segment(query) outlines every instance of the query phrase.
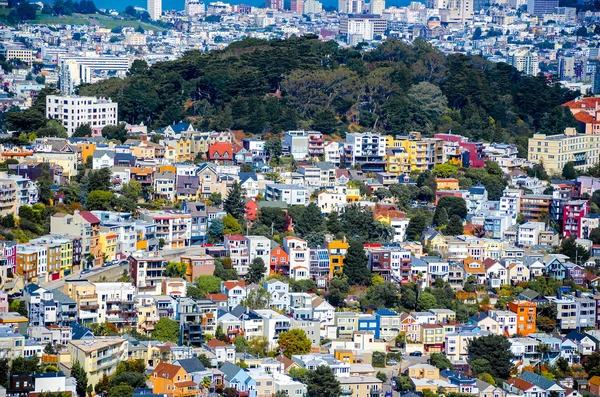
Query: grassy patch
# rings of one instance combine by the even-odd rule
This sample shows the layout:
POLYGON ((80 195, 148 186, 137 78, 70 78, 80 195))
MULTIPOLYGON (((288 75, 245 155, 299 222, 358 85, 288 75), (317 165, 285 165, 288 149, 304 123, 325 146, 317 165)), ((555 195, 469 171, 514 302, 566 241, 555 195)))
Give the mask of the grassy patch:
POLYGON ((136 28, 139 26, 146 30, 153 30, 162 31, 162 28, 146 23, 138 21, 123 20, 119 19, 114 19, 108 16, 97 14, 90 14, 86 15, 82 14, 74 14, 70 16, 45 16, 40 14, 36 20, 30 22, 34 24, 58 24, 81 25, 89 25, 93 22, 89 20, 95 20, 99 25, 108 29, 112 29, 119 26, 126 27, 132 27, 136 28))

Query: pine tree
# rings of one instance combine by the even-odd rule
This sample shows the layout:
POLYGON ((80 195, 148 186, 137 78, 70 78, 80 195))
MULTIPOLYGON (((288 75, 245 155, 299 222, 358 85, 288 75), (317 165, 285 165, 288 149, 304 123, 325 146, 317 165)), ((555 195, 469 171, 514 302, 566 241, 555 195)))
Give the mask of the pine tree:
POLYGON ((343 273, 347 276, 349 285, 368 285, 371 281, 371 273, 368 268, 368 259, 364 250, 363 244, 361 240, 355 239, 350 242, 348 252, 345 259, 345 263, 343 269, 343 273))
POLYGON ((464 227, 462 221, 458 215, 452 215, 449 220, 445 230, 445 234, 449 236, 453 236, 462 235, 464 231, 464 227))
POLYGON ((437 225, 439 226, 443 226, 448 224, 448 214, 445 208, 442 208, 439 213, 437 221, 437 225))
POLYGON ((245 211, 245 204, 243 198, 246 193, 245 191, 237 181, 235 181, 232 186, 228 193, 227 198, 224 203, 224 210, 235 218, 240 222, 243 222, 245 211))
POLYGON ((261 281, 264 276, 267 269, 265 264, 262 258, 257 257, 250 263, 249 270, 246 276, 247 281, 251 283, 257 283, 261 281))
POLYGON ((88 382, 87 374, 79 362, 80 361, 75 361, 71 370, 71 375, 76 381, 76 393, 78 397, 86 397, 87 388, 88 382))

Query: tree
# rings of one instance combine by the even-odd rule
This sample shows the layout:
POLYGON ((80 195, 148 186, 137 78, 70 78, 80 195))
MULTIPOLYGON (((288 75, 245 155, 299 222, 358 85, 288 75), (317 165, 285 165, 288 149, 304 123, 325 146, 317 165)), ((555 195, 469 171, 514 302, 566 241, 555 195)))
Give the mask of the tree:
POLYGON ((357 239, 354 239, 350 241, 348 252, 345 259, 345 263, 343 265, 343 274, 347 277, 349 285, 368 285, 371 280, 371 273, 368 268, 368 259, 365 252, 362 241, 357 239))
POLYGON ((162 317, 156 324, 154 329, 152 332, 152 338, 160 341, 165 342, 169 341, 174 343, 178 343, 179 335, 180 331, 178 322, 166 317, 162 317))
POLYGON ((472 368, 472 364, 475 360, 482 359, 486 360, 491 363, 490 368, 482 372, 489 372, 494 378, 503 379, 508 379, 512 368, 512 361, 513 355, 510 349, 511 345, 507 338, 503 335, 487 335, 469 341, 468 346, 468 359, 472 368))
POLYGON ((82 124, 76 128, 72 135, 72 137, 90 137, 93 135, 93 131, 90 125, 91 124, 82 124))
POLYGON ((590 258, 590 254, 589 250, 582 246, 576 243, 575 237, 570 237, 562 240, 560 250, 561 253, 569 257, 571 261, 579 265, 584 263, 590 258))
POLYGON ((208 294, 219 293, 221 284, 221 279, 217 277, 209 275, 203 275, 198 277, 194 280, 197 287, 202 297, 206 296, 208 294))
POLYGON ((205 368, 212 368, 212 367, 211 361, 205 353, 201 353, 198 357, 199 361, 202 363, 205 368))
POLYGON ((562 174, 563 178, 570 180, 572 180, 576 179, 578 175, 577 171, 573 162, 566 162, 562 170, 562 174))
POLYGON ((421 312, 425 311, 425 312, 436 307, 437 305, 437 301, 435 296, 430 293, 426 292, 422 292, 424 293, 421 293, 417 300, 417 311, 421 312))
POLYGON ((263 287, 259 287, 251 290, 248 294, 246 299, 241 302, 242 306, 244 306, 251 310, 266 309, 269 305, 271 297, 269 293, 263 287))
POLYGON ((472 360, 470 363, 471 369, 473 373, 473 374, 478 375, 488 373, 489 370, 490 372, 491 366, 490 362, 486 359, 482 358, 477 358, 479 359, 472 360))
POLYGON ((434 223, 438 224, 437 220, 440 216, 441 209, 445 209, 448 217, 450 218, 454 215, 456 215, 461 219, 466 218, 467 213, 467 209, 465 200, 461 197, 449 196, 442 196, 437 203, 436 210, 434 214, 434 223))
POLYGON ((56 355, 58 352, 57 348, 50 342, 48 342, 45 347, 44 350, 44 354, 51 355, 56 355))
POLYGON ((79 361, 75 361, 72 367, 71 371, 71 375, 76 381, 76 393, 78 397, 86 397, 87 388, 88 382, 87 373, 81 365, 79 361))
POLYGON ((593 244, 600 244, 600 227, 599 227, 592 229, 589 235, 589 239, 592 240, 593 244))
POLYGON ((261 281, 265 275, 267 269, 265 263, 261 257, 254 258, 249 267, 248 274, 247 272, 246 278, 249 283, 257 283, 261 281))
POLYGON ((241 226, 237 219, 232 215, 228 213, 229 214, 225 215, 222 219, 223 225, 223 235, 227 235, 232 234, 230 235, 242 234, 243 231, 241 226))
POLYGON ((222 218, 216 218, 212 220, 208 229, 208 235, 209 243, 213 243, 220 242, 222 239, 224 231, 224 226, 222 218))
POLYGON ((127 384, 122 384, 111 387, 108 392, 107 397, 132 397, 134 392, 134 388, 131 386, 127 384))
POLYGON ((430 359, 429 364, 433 365, 441 370, 448 369, 452 369, 454 368, 452 364, 448 358, 444 354, 440 353, 433 353, 430 355, 430 359))
POLYGON ((409 219, 409 223, 406 230, 406 234, 407 240, 411 241, 415 241, 420 239, 421 235, 427 228, 429 224, 429 219, 424 215, 418 214, 413 216, 409 219))
POLYGON ((209 197, 209 201, 211 205, 216 207, 220 206, 223 200, 222 199, 222 194, 219 192, 212 192, 209 197))
POLYGON ((306 376, 306 382, 308 395, 315 397, 340 397, 341 391, 340 383, 335 376, 332 369, 328 366, 320 365, 316 370, 308 372, 306 376))
POLYGON ((440 212, 439 210, 439 215, 437 220, 436 223, 439 226, 443 226, 447 225, 449 220, 447 212, 445 208, 441 208, 440 212))
POLYGON ((0 359, 0 386, 7 387, 8 387, 9 366, 9 361, 7 358, 4 358, 0 359))
POLYGON ((109 140, 117 140, 123 143, 127 140, 128 132, 125 127, 125 123, 122 123, 118 125, 108 125, 102 128, 102 134, 103 137, 109 140))
POLYGON ((250 349, 249 344, 246 338, 242 336, 238 336, 234 339, 233 344, 235 345, 236 349, 236 353, 248 353, 250 349))
POLYGON ((360 299, 361 308, 365 311, 371 309, 389 308, 398 306, 400 299, 400 290, 395 283, 385 281, 377 284, 373 283, 373 285, 368 288, 365 295, 360 299))
POLYGON ((462 235, 464 231, 464 227, 461 218, 457 215, 452 215, 446 227, 445 232, 446 235, 451 236, 462 235))
POLYGON ((415 291, 411 288, 407 288, 402 294, 400 302, 401 302, 402 307, 409 310, 415 310, 417 306, 417 296, 415 291))
POLYGON ((111 192, 100 190, 93 190, 88 194, 86 202, 86 207, 89 211, 96 210, 108 210, 112 208, 110 204, 114 196, 111 192))
POLYGON ((246 194, 245 190, 241 186, 236 180, 234 182, 231 188, 228 192, 228 194, 223 206, 224 210, 233 217, 239 222, 243 221, 245 210, 245 204, 243 200, 246 194))
POLYGON ((435 176, 439 178, 448 178, 452 176, 457 173, 458 169, 456 166, 450 163, 442 163, 444 164, 439 164, 435 165, 433 171, 432 171, 435 176))
POLYGON ((496 383, 493 377, 488 373, 482 373, 479 377, 480 381, 481 379, 482 381, 495 386, 496 384, 496 383))
POLYGON ((176 278, 184 278, 188 269, 187 265, 185 263, 177 262, 168 262, 168 263, 163 274, 165 277, 176 278))
POLYGON ((106 373, 104 373, 102 377, 96 385, 95 384, 94 391, 98 394, 103 394, 107 392, 110 388, 110 379, 106 373))
POLYGON ((377 371, 376 376, 376 377, 384 383, 386 383, 388 379, 388 377, 385 373, 381 371, 377 371))
POLYGON ((121 384, 126 384, 131 386, 135 388, 141 388, 146 386, 146 378, 145 374, 137 372, 128 371, 123 373, 117 374, 112 378, 110 382, 113 387, 121 384))
POLYGON ((336 307, 339 307, 343 305, 345 297, 350 289, 350 287, 347 281, 347 278, 334 277, 330 282, 329 287, 327 291, 327 299, 330 304, 336 307))
POLYGON ((34 356, 34 357, 27 359, 28 358, 19 357, 13 360, 12 364, 11 371, 10 370, 11 375, 27 375, 39 372, 39 358, 34 356))
POLYGON ((306 354, 310 353, 312 344, 310 340, 306 335, 306 333, 303 329, 295 328, 289 331, 280 333, 278 339, 278 346, 283 355, 288 358, 291 358, 292 355, 302 354, 306 354))

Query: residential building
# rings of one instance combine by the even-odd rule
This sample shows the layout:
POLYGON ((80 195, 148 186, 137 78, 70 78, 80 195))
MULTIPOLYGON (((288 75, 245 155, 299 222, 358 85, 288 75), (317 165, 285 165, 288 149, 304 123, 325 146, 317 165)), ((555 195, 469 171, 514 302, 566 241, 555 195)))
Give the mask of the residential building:
POLYGON ((66 129, 70 137, 80 125, 88 124, 95 133, 99 134, 104 127, 110 125, 118 125, 118 104, 108 99, 79 96, 70 96, 48 95, 46 98, 46 117, 60 121, 66 129))
POLYGON ((598 163, 600 159, 600 135, 578 134, 576 128, 566 128, 564 134, 553 135, 535 134, 529 139, 528 156, 528 160, 535 163, 543 162, 546 171, 550 173, 561 173, 564 166, 567 162, 572 162, 577 170, 583 171, 593 165, 598 163))

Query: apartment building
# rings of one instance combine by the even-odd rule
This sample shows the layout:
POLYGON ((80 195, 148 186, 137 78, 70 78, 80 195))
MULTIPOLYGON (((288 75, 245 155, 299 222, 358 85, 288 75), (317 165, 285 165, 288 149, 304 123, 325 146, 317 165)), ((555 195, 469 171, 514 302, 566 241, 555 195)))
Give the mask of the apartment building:
POLYGON ((517 332, 519 335, 526 336, 532 333, 536 333, 536 304, 532 302, 521 300, 517 301, 509 302, 508 305, 509 310, 515 313, 517 317, 517 332))
POLYGON ((102 323, 107 322, 115 324, 117 328, 122 328, 126 326, 134 326, 137 322, 134 298, 137 292, 135 287, 131 283, 119 282, 107 282, 105 283, 94 283, 96 295, 98 296, 98 301, 99 305, 98 312, 98 322, 102 323))
POLYGON ((37 186, 28 178, 17 175, 9 175, 4 172, 0 172, 0 217, 9 214, 17 215, 19 208, 23 205, 31 205, 36 203, 38 199, 37 192, 37 186))
POLYGON ((333 240, 328 243, 327 247, 329 259, 330 268, 329 269, 329 280, 337 275, 341 274, 345 261, 346 255, 348 251, 349 245, 345 238, 342 240, 333 240))
POLYGON ((95 133, 100 133, 105 126, 112 125, 118 125, 118 104, 109 99, 92 97, 48 95, 46 98, 46 117, 60 121, 66 129, 69 136, 71 136, 79 126, 86 124, 90 126, 95 133))
POLYGON ((540 238, 540 232, 545 231, 545 223, 541 222, 528 222, 519 226, 518 230, 517 241, 519 245, 525 247, 530 247, 539 244, 540 238))
POLYGON ((237 271, 239 275, 243 275, 247 274, 250 265, 248 241, 244 236, 238 235, 226 235, 224 238, 224 246, 230 257, 232 262, 233 268, 237 271))
POLYGON ((72 363, 78 361, 86 372, 88 377, 89 384, 97 384, 104 375, 113 376, 119 362, 127 360, 128 352, 127 345, 128 343, 126 339, 114 337, 97 337, 94 339, 70 340, 67 348, 72 359, 72 363))
POLYGON ((95 83, 95 78, 97 73, 112 73, 117 77, 125 77, 127 71, 130 69, 131 63, 128 57, 114 57, 107 56, 85 57, 60 56, 58 61, 60 73, 59 80, 59 89, 68 94, 72 94, 78 86, 84 83, 95 83))
POLYGON ((215 266, 214 259, 212 256, 201 253, 195 254, 191 253, 180 256, 180 262, 187 266, 186 275, 185 274, 187 282, 192 282, 198 277, 204 275, 213 275, 215 266))
POLYGON ((582 234, 583 218, 587 216, 590 212, 589 202, 586 200, 570 200, 565 205, 563 209, 563 237, 572 237, 579 238, 582 234))
POLYGON ((339 377, 338 380, 340 384, 342 392, 342 395, 350 397, 372 397, 381 395, 383 392, 383 382, 375 376, 351 376, 349 377, 339 377))
POLYGON ((595 300, 591 298, 568 296, 569 297, 550 298, 550 301, 556 305, 557 313, 557 325, 564 334, 572 330, 581 330, 588 327, 595 327, 596 323, 597 309, 595 300))
POLYGON ((167 249, 183 248, 190 245, 191 237, 191 214, 181 211, 173 210, 161 211, 140 210, 140 219, 156 224, 156 238, 163 243, 163 247, 167 249))
POLYGON ((283 184, 275 183, 275 184, 266 184, 265 199, 267 201, 285 201, 289 206, 298 205, 306 205, 310 197, 310 195, 307 189, 294 184, 283 184))
POLYGON ((539 63, 538 54, 534 52, 527 48, 518 48, 509 52, 507 58, 507 63, 515 68, 519 71, 531 76, 536 76, 539 72, 539 63))
POLYGON ((524 194, 520 199, 520 209, 519 213, 523 215, 524 219, 527 221, 535 221, 541 219, 545 216, 549 216, 550 212, 550 208, 552 201, 552 195, 542 195, 524 194))
POLYGON ((539 163, 543 162, 545 168, 548 173, 561 173, 564 166, 567 162, 572 162, 577 170, 583 171, 593 165, 598 163, 600 159, 600 135, 578 134, 576 128, 566 128, 564 134, 554 135, 536 134, 531 138, 529 138, 528 153, 528 160, 535 163, 539 163))
POLYGON ((156 252, 144 252, 139 251, 132 253, 129 257, 129 273, 133 279, 135 288, 136 286, 141 294, 160 295, 161 293, 162 279, 164 278, 163 273, 166 268, 168 261, 156 252))
POLYGON ((83 268, 87 268, 100 266, 103 262, 103 254, 99 240, 100 230, 100 220, 92 213, 88 211, 78 211, 76 210, 73 215, 62 213, 57 213, 51 217, 51 224, 50 233, 54 235, 72 235, 81 237, 82 241, 81 244, 83 260, 84 261, 83 268))
POLYGON ((344 148, 345 158, 347 164, 355 165, 360 164, 361 168, 364 172, 376 172, 385 170, 386 142, 386 137, 370 132, 365 133, 350 133, 346 134, 346 140, 344 148))
POLYGON ((499 331, 505 335, 509 337, 517 334, 517 315, 514 311, 500 310, 490 310, 487 315, 498 323, 499 331))
POLYGON ((291 236, 285 236, 283 243, 283 248, 287 254, 289 259, 289 276, 297 280, 310 278, 310 251, 306 241, 297 237, 291 236))

